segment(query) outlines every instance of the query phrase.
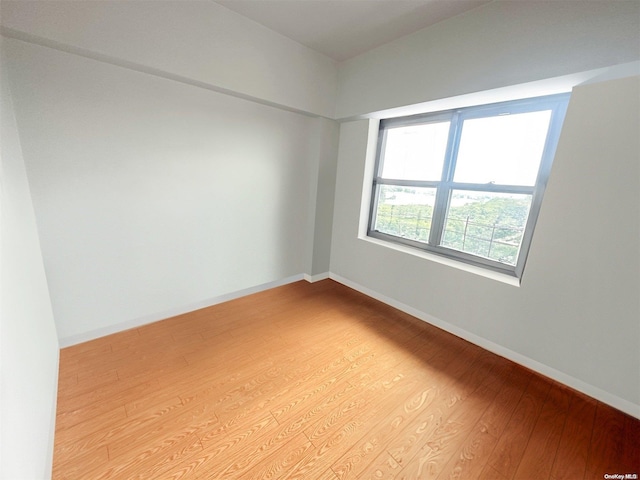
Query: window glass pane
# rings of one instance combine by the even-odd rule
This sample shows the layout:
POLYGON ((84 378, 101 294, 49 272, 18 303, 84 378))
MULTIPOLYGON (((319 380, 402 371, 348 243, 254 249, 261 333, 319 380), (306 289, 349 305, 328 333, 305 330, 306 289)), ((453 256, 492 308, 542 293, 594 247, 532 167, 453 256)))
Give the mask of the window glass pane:
POLYGON ((391 128, 387 130, 383 164, 381 176, 388 179, 439 181, 441 178, 448 137, 449 122, 442 122, 428 124, 391 128))
POLYGON ((516 264, 518 255, 532 200, 531 195, 454 190, 451 195, 451 202, 446 217, 445 228, 441 243, 442 245, 453 249, 491 259, 511 266, 516 264))
POLYGON ((454 178, 454 182, 483 184, 490 183, 506 185, 520 185, 531 186, 535 185, 552 111, 542 111, 472 119, 468 119, 463 122, 462 131, 454 178))
POLYGON ((379 185, 378 199, 374 230, 396 236, 422 242, 428 242, 436 191, 434 188, 407 187, 387 185, 379 185))

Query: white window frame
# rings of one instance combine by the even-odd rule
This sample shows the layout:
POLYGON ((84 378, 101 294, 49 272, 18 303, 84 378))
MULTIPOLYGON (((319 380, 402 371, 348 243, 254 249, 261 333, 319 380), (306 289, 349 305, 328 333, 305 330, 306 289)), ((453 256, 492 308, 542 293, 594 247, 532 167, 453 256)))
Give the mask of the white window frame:
POLYGON ((416 248, 461 262, 512 276, 518 278, 522 277, 544 193, 549 176, 570 94, 558 94, 547 96, 457 109, 453 110, 386 119, 380 121, 367 235, 372 238, 416 248), (464 120, 538 111, 551 110, 551 114, 547 136, 536 181, 534 186, 483 184, 453 182, 462 127, 464 120), (531 205, 517 260, 515 265, 509 265, 487 258, 467 253, 440 245, 445 226, 445 220, 453 190, 465 190, 481 192, 523 194, 532 195, 531 205), (387 131, 391 128, 440 122, 451 121, 441 180, 435 181, 402 180, 382 177, 387 131), (380 185, 436 188, 436 195, 428 243, 384 233, 373 229, 376 220, 377 204, 380 185))

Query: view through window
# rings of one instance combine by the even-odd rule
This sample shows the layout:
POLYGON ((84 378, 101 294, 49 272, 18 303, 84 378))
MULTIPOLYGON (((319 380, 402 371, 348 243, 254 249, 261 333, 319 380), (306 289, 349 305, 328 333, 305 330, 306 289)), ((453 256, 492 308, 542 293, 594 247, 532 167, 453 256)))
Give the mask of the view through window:
POLYGON ((415 247, 516 276, 521 276, 568 101, 568 95, 564 94, 408 117, 381 120, 368 236, 415 247))

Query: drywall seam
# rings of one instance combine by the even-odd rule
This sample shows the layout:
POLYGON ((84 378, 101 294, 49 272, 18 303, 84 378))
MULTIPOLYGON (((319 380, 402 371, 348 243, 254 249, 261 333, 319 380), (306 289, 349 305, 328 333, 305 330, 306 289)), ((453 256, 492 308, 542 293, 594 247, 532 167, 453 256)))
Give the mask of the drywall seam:
POLYGON ((491 352, 572 388, 628 414, 640 419, 640 405, 635 404, 539 362, 481 337, 391 298, 334 273, 330 273, 328 277, 335 281, 404 312, 491 352))

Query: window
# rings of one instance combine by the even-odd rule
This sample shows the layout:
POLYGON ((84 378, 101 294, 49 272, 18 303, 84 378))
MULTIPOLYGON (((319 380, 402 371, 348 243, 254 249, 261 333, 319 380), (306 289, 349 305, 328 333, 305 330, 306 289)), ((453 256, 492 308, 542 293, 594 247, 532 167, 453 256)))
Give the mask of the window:
POLYGON ((374 177, 368 235, 375 238, 403 244, 518 277, 522 275, 523 269, 566 109, 569 94, 564 94, 413 116, 382 120, 380 124, 376 168, 374 177))

